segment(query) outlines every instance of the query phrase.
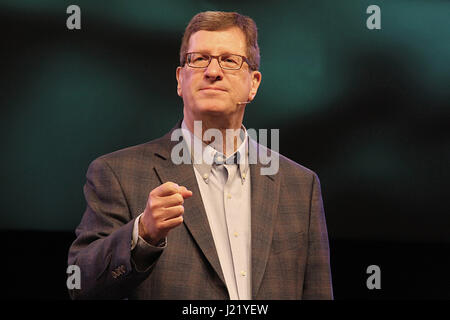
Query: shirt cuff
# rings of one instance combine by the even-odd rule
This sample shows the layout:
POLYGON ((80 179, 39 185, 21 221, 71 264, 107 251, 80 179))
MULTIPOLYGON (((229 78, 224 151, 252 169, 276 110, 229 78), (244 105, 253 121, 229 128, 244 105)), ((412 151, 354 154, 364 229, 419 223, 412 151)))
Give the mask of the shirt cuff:
POLYGON ((160 255, 164 249, 167 245, 167 237, 163 240, 156 246, 154 246, 145 241, 139 234, 139 223, 142 213, 135 219, 132 235, 131 251, 132 253, 131 258, 138 272, 144 272, 148 270, 153 264, 160 255))

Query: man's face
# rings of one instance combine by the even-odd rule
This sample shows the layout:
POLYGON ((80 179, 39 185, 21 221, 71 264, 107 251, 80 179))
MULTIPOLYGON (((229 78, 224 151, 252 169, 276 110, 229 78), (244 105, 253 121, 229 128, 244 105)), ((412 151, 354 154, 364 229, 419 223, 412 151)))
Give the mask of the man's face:
MULTIPOLYGON (((178 67, 176 73, 178 85, 177 91, 179 96, 183 98, 185 112, 191 113, 192 118, 197 119, 206 114, 214 115, 229 116, 243 111, 246 105, 237 103, 254 99, 261 80, 261 74, 257 71, 250 71, 248 64, 244 62, 240 70, 223 70, 219 65, 217 59, 213 58, 208 67, 202 69, 189 67, 187 64, 183 67, 178 67)), ((190 38, 187 52, 197 52, 217 56, 224 54, 235 54, 246 56, 246 39, 244 33, 236 27, 220 31, 209 31, 201 30, 192 34, 190 38)))

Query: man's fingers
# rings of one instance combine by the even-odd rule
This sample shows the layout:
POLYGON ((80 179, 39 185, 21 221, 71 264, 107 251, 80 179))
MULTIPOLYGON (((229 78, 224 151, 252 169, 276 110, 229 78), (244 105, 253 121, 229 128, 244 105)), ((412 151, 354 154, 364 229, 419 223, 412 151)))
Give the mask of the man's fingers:
POLYGON ((164 218, 162 218, 166 221, 177 217, 182 215, 184 212, 184 207, 181 205, 177 205, 179 206, 174 206, 169 208, 165 208, 163 214, 164 218))
POLYGON ((184 199, 192 196, 192 192, 185 187, 172 182, 167 182, 151 190, 147 203, 147 205, 141 220, 143 227, 143 233, 141 234, 141 229, 139 229, 140 235, 146 239, 150 239, 150 243, 157 243, 160 239, 164 238, 171 229, 181 224, 183 221, 184 206, 183 208, 184 199))
POLYGON ((162 224, 163 228, 167 229, 171 229, 183 223, 183 217, 181 216, 180 216, 164 221, 162 224))
POLYGON ((163 197, 172 195, 176 193, 178 193, 179 188, 178 184, 171 182, 167 182, 163 184, 152 190, 151 194, 155 196, 163 197))
POLYGON ((179 192, 183 197, 185 199, 191 197, 193 195, 192 191, 188 190, 186 187, 182 186, 179 188, 179 192))
POLYGON ((180 186, 177 184, 173 182, 167 182, 152 190, 152 194, 156 196, 163 197, 172 195, 176 193, 179 193, 185 198, 192 196, 192 191, 188 190, 185 186, 180 186))
POLYGON ((169 196, 166 196, 162 198, 160 198, 161 202, 160 202, 164 208, 167 208, 179 205, 181 205, 184 203, 184 199, 183 197, 180 193, 176 193, 169 196))

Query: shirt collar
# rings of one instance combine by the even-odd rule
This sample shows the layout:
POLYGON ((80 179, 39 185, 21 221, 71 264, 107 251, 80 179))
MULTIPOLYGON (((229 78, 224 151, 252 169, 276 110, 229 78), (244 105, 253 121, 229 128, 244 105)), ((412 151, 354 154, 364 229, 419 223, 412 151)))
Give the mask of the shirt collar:
POLYGON ((183 120, 181 125, 183 138, 186 142, 191 158, 191 160, 194 166, 198 171, 206 183, 215 161, 219 163, 225 163, 225 165, 230 165, 237 164, 239 170, 242 184, 248 176, 249 165, 248 160, 248 136, 246 128, 242 125, 241 128, 242 130, 239 137, 239 142, 240 144, 237 150, 233 154, 226 158, 223 153, 215 149, 213 143, 207 145, 198 137, 193 134, 188 128, 184 120, 183 120))

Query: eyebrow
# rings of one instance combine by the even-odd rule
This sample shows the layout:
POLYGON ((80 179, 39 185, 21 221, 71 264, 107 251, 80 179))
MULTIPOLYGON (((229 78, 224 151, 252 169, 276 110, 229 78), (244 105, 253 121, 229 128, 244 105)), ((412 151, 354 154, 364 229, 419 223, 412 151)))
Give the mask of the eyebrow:
MULTIPOLYGON (((237 53, 227 52, 219 54, 219 56, 226 55, 236 55, 245 56, 245 55, 237 53)), ((209 52, 211 51, 191 51, 194 53, 198 53, 208 55, 213 55, 209 52)))

